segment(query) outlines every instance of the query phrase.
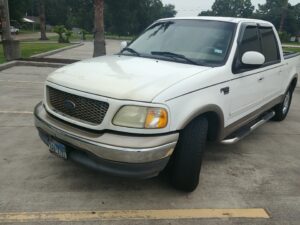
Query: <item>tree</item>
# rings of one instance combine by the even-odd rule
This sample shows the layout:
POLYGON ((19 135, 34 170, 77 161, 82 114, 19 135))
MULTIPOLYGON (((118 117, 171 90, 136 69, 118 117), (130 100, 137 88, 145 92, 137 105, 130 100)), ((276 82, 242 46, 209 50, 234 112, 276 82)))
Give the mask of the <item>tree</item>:
POLYGON ((9 0, 8 3, 9 3, 10 19, 12 20, 21 21, 21 20, 24 16, 31 5, 31 1, 33 0, 9 0))
POLYGON ((68 7, 66 15, 67 19, 65 22, 66 27, 70 29, 74 27, 81 28, 86 30, 91 31, 93 30, 94 20, 93 3, 95 2, 92 0, 67 0, 67 5, 68 7))
MULTIPOLYGON (((104 2, 104 15, 105 13, 104 24, 105 30, 109 33, 120 35, 137 35, 154 21, 161 18, 176 16, 176 11, 174 5, 169 4, 164 6, 161 0, 110 0, 104 2)), ((45 1, 46 6, 45 9, 45 14, 47 17, 47 24, 54 25, 63 25, 69 30, 75 27, 83 29, 89 32, 92 32, 94 28, 94 11, 92 10, 94 6, 94 0, 9 0, 9 1, 12 6, 15 17, 21 19, 26 14, 32 16, 40 16, 39 9, 39 1, 45 1)))
POLYGON ((47 36, 46 35, 46 24, 45 7, 45 0, 39 0, 39 9, 40 25, 40 33, 41 35, 40 40, 48 40, 47 36))
POLYGON ((288 8, 289 2, 288 0, 284 0, 282 10, 280 24, 279 28, 279 32, 282 32, 283 30, 283 29, 285 22, 286 17, 288 12, 288 8))
POLYGON ((120 35, 136 35, 143 31, 144 29, 156 20, 162 18, 169 17, 173 17, 176 15, 175 6, 170 4, 168 5, 163 5, 161 0, 112 0, 106 1, 105 16, 105 27, 107 32, 120 35))
POLYGON ((164 5, 162 11, 162 17, 166 18, 173 17, 177 14, 177 11, 175 10, 175 6, 171 4, 166 4, 168 5, 164 5))
POLYGON ((59 37, 58 40, 59 43, 64 43, 64 39, 63 34, 64 34, 66 29, 65 28, 63 25, 58 25, 54 27, 53 31, 58 34, 59 37))
POLYGON ((277 29, 281 32, 285 31, 286 32, 291 34, 295 34, 300 31, 298 30, 300 29, 299 22, 300 24, 299 18, 300 14, 298 5, 294 6, 290 5, 287 0, 266 0, 266 4, 259 4, 258 9, 255 14, 255 17, 272 22, 277 29))
POLYGON ((94 51, 93 55, 94 57, 101 56, 106 54, 105 42, 104 29, 104 0, 94 0, 94 51))
POLYGON ((1 17, 1 21, 2 39, 5 40, 12 40, 10 29, 10 20, 9 9, 8 0, 0 0, 0 5, 1 17))
POLYGON ((225 0, 227 1, 220 0, 216 0, 212 6, 212 10, 204 11, 199 14, 201 16, 215 16, 236 17, 242 17, 247 18, 252 16, 255 7, 252 5, 251 0, 225 0))
POLYGON ((4 55, 7 61, 8 61, 21 58, 21 54, 19 42, 12 39, 10 29, 10 20, 9 9, 8 0, 0 0, 0 7, 1 23, 2 35, 2 39, 3 49, 4 55))

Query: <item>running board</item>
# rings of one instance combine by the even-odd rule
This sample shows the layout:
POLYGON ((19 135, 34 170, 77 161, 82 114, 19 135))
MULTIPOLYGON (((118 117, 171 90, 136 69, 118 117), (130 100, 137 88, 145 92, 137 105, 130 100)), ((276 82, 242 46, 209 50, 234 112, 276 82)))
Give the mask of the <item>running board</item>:
POLYGON ((276 115, 274 111, 272 111, 270 112, 264 116, 257 122, 250 127, 245 130, 244 130, 241 132, 235 137, 229 139, 225 139, 220 143, 228 145, 237 143, 239 141, 250 134, 251 133, 259 127, 267 122, 276 115))

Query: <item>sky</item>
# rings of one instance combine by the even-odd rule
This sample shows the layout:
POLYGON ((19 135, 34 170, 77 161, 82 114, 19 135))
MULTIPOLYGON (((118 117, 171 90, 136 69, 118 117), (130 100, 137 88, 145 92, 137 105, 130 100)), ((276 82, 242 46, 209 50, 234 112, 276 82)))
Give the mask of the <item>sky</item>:
MULTIPOLYGON (((215 0, 163 0, 161 1, 165 4, 174 4, 178 13, 177 12, 177 16, 197 16, 201 11, 210 9, 215 0)), ((256 7, 258 4, 262 4, 266 2, 265 0, 252 0, 252 5, 253 3, 256 7)), ((300 0, 289 0, 290 4, 294 5, 298 3, 300 3, 300 0)))

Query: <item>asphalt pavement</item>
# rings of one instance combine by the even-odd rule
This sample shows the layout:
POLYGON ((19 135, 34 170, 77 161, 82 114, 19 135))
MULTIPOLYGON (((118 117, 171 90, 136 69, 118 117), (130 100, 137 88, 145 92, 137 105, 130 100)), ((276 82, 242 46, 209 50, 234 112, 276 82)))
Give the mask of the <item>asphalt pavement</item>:
POLYGON ((50 154, 47 148, 41 141, 33 124, 33 108, 43 97, 43 84, 48 74, 56 69, 48 67, 16 66, 0 72, 0 224, 114 224, 118 225, 153 224, 172 224, 176 225, 201 224, 213 225, 234 224, 250 225, 257 224, 300 225, 300 87, 296 88, 290 114, 283 123, 269 122, 237 144, 230 146, 226 146, 219 144, 209 144, 204 159, 199 187, 195 192, 188 194, 174 190, 168 183, 166 178, 162 176, 148 180, 134 180, 103 175, 68 161, 63 161, 50 154), (252 218, 230 218, 244 214, 251 213, 252 218), (251 209, 260 209, 253 213, 251 209), (264 211, 268 218, 263 218, 264 211), (236 211, 227 211, 232 208, 236 211), (64 220, 70 222, 58 222, 64 220))

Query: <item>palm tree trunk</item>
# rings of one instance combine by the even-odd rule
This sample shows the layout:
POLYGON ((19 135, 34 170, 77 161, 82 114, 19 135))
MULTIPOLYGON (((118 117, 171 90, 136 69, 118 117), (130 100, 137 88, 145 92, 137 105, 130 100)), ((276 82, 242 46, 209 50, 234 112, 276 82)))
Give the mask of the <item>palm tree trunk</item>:
POLYGON ((39 0, 39 9, 40 25, 40 31, 41 35, 40 40, 48 40, 47 36, 46 35, 46 27, 45 6, 45 0, 39 0))
POLYGON ((287 15, 288 9, 288 5, 289 1, 287 0, 285 0, 285 1, 282 8, 282 12, 281 19, 280 23, 279 32, 283 32, 284 28, 285 20, 287 15))
POLYGON ((21 53, 19 41, 15 40, 13 40, 11 35, 10 28, 10 22, 9 9, 8 0, 0 0, 1 21, 2 31, 2 42, 4 55, 7 61, 9 61, 21 58, 21 53))
POLYGON ((106 54, 105 42, 104 29, 104 0, 94 0, 94 51, 93 55, 94 57, 101 56, 106 54))
POLYGON ((12 40, 12 38, 10 30, 10 17, 9 13, 8 0, 1 0, 0 3, 1 16, 2 34, 3 40, 12 40))

